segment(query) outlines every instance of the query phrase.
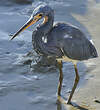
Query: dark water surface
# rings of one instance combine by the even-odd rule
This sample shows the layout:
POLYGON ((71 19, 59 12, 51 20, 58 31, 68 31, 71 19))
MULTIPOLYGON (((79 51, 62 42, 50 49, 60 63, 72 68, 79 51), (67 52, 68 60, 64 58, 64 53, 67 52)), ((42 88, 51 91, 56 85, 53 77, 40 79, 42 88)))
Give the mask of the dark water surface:
MULTIPOLYGON (((90 34, 94 35, 93 39, 98 43, 98 39, 95 33, 92 31, 94 33, 88 33, 87 29, 89 29, 89 17, 93 16, 92 15, 90 6, 95 6, 93 7, 94 8, 100 8, 98 7, 94 7, 98 4, 100 5, 98 0, 97 1, 93 0, 93 3, 86 0, 50 0, 52 1, 46 0, 1 0, 0 3, 0 110, 65 110, 64 106, 63 108, 60 107, 56 104, 57 96, 56 96, 58 80, 59 73, 56 67, 42 67, 37 65, 37 66, 30 67, 30 63, 34 56, 29 56, 25 54, 29 53, 32 49, 32 45, 31 40, 33 26, 26 30, 15 39, 12 41, 9 40, 9 34, 13 34, 18 29, 27 21, 32 12, 32 11, 36 5, 43 1, 49 4, 55 11, 55 21, 62 21, 69 22, 77 26, 88 36, 90 36, 90 34), (89 13, 89 9, 90 7, 90 12, 89 13), (90 13, 90 16, 87 14, 90 13)), ((68 93, 71 89, 73 84, 75 74, 74 73, 74 69, 72 63, 67 62, 69 63, 64 63, 63 69, 64 75, 64 79, 62 91, 63 97, 64 95, 67 99, 68 93)), ((93 74, 87 74, 96 68, 96 63, 95 65, 94 60, 89 61, 91 62, 85 63, 79 62, 78 65, 79 72, 81 79, 78 88, 79 88, 86 84, 88 78, 94 77, 93 76, 93 74)), ((97 43, 97 47, 99 51, 99 46, 97 43)), ((34 59, 32 65, 34 65, 35 64, 34 59)), ((99 24, 97 23, 98 24, 94 24, 94 26, 99 24)), ((89 32, 91 32, 91 28, 90 30, 89 32)), ((94 14, 95 12, 92 11, 94 14)))

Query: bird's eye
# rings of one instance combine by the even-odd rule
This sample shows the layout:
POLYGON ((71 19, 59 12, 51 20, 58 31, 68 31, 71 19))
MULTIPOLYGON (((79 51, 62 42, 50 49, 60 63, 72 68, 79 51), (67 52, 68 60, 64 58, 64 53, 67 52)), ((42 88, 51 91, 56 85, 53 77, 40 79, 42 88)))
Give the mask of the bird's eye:
POLYGON ((43 14, 39 14, 40 18, 42 15, 43 14))

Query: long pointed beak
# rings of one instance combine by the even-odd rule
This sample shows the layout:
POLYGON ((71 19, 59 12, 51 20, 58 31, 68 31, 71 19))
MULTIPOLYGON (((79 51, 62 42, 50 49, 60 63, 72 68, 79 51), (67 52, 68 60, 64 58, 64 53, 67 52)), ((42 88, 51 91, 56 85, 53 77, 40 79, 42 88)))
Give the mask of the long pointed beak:
POLYGON ((31 17, 30 18, 18 31, 12 36, 10 40, 12 40, 23 31, 33 24, 34 24, 40 19, 31 17))

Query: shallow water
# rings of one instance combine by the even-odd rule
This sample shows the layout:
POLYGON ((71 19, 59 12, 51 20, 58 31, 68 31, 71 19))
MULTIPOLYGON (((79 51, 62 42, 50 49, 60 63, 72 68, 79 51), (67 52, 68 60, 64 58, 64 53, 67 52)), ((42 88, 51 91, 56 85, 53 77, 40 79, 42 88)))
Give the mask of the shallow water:
MULTIPOLYGON (((57 98, 56 94, 57 90, 58 79, 59 73, 57 68, 55 67, 43 67, 36 65, 35 64, 34 60, 34 56, 29 56, 26 54, 33 50, 32 49, 32 45, 31 41, 32 31, 33 26, 28 29, 21 34, 17 38, 12 41, 9 40, 9 34, 13 34, 18 29, 28 20, 29 16, 36 5, 43 1, 42 0, 34 1, 30 0, 26 0, 25 4, 23 4, 23 0, 20 2, 16 0, 13 1, 7 0, 4 1, 2 0, 0 2, 0 110, 66 110, 66 108, 65 108, 59 104, 56 103, 57 98), (33 65, 31 68, 30 63, 33 59, 32 65, 33 65)), ((96 45, 98 52, 100 49, 99 43, 99 39, 100 31, 99 33, 100 26, 100 22, 99 20, 100 16, 99 10, 100 12, 100 1, 98 0, 88 0, 80 1, 80 2, 76 0, 43 0, 47 3, 55 10, 55 21, 60 21, 69 22, 79 27, 87 36, 89 38, 92 36, 93 41, 95 41, 95 47, 96 45)), ((99 69, 100 64, 98 59, 94 59, 87 62, 80 62, 79 61, 78 66, 80 77, 80 82, 78 87, 76 91, 78 90, 86 84, 89 78, 93 78, 95 76, 91 73, 97 69, 99 69)), ((74 72, 73 64, 68 62, 69 63, 64 63, 63 67, 64 77, 62 92, 62 95, 67 98, 68 94, 72 87, 75 75, 74 72)))

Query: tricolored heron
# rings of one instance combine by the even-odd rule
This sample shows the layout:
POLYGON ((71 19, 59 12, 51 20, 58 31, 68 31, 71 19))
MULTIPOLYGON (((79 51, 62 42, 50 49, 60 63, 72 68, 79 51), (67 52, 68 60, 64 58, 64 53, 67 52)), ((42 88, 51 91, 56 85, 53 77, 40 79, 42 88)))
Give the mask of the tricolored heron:
POLYGON ((81 30, 77 28, 77 27, 70 24, 62 23, 58 23, 54 25, 53 26, 54 18, 54 11, 52 8, 45 4, 41 4, 43 5, 40 5, 36 8, 35 9, 29 20, 12 36, 11 40, 14 38, 21 32, 27 28, 41 19, 44 18, 44 20, 42 24, 38 26, 37 26, 36 30, 33 31, 32 37, 32 41, 34 49, 38 54, 45 56, 51 57, 55 57, 57 60, 60 73, 59 78, 58 90, 57 92, 59 97, 61 95, 61 91, 63 78, 62 65, 62 61, 72 61, 74 65, 76 77, 75 80, 74 85, 71 92, 67 103, 70 104, 72 97, 79 81, 79 77, 77 67, 77 61, 87 60, 91 58, 95 58, 98 56, 97 53, 97 52, 92 42, 86 38, 86 37, 81 30))

